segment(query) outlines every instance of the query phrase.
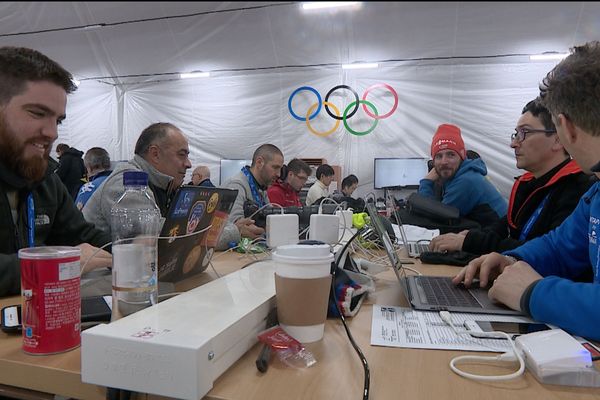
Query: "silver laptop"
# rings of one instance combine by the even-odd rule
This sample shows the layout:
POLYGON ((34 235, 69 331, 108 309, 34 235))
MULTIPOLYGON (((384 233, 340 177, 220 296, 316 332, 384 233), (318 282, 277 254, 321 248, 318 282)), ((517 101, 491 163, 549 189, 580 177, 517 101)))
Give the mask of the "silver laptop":
POLYGON ((429 311, 442 311, 480 313, 508 315, 522 315, 522 313, 511 309, 501 304, 494 303, 487 297, 487 289, 476 286, 468 289, 453 284, 450 277, 413 275, 407 276, 400 260, 394 249, 388 234, 378 217, 377 211, 372 203, 367 203, 367 210, 372 226, 383 245, 406 298, 414 309, 429 311))
MULTIPOLYGON (((415 258, 419 257, 421 253, 429 251, 429 241, 419 241, 417 242, 413 241, 409 241, 405 231, 400 217, 398 212, 394 207, 394 213, 396 220, 397 224, 399 228, 401 239, 407 252, 409 257, 415 258)), ((390 200, 393 205, 393 199, 390 195, 390 200)))

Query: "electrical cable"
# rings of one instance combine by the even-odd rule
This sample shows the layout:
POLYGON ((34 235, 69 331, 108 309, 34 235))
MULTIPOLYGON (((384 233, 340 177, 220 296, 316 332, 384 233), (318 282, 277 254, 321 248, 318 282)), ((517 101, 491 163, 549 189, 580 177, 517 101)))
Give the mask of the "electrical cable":
POLYGON ((364 383, 362 400, 369 400, 370 386, 370 371, 368 362, 362 351, 355 341, 348 327, 343 313, 338 304, 335 294, 335 278, 337 270, 339 267, 339 262, 342 258, 345 251, 346 252, 351 242, 362 233, 360 228, 344 246, 341 251, 339 256, 334 264, 334 268, 331 287, 331 296, 341 320, 347 335, 362 364, 364 372, 364 383))
POLYGON ((503 381, 513 379, 523 375, 525 368, 525 363, 522 354, 517 349, 512 339, 507 333, 499 331, 489 332, 476 332, 465 330, 458 330, 454 325, 449 311, 441 311, 439 314, 441 319, 458 335, 467 335, 480 338, 484 338, 507 339, 511 345, 512 353, 507 352, 497 356, 462 356, 454 357, 449 363, 451 370, 460 376, 470 379, 481 381, 503 381), (504 375, 478 375, 465 372, 459 369, 456 364, 461 361, 466 362, 473 361, 477 362, 482 361, 519 361, 519 369, 512 373, 504 375))

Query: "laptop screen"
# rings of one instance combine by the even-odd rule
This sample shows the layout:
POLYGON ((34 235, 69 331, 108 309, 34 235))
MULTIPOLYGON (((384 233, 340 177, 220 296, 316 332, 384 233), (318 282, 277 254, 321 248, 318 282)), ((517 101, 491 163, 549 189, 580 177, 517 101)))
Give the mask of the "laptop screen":
POLYGON ((367 203, 367 212, 370 218, 372 226, 373 226, 378 237, 383 244, 385 250, 391 263, 393 268, 396 269, 401 266, 399 259, 396 253, 392 242, 386 230, 380 220, 380 217, 376 210, 375 206, 371 203, 367 203))
POLYGON ((182 186, 171 203, 160 237, 167 237, 171 239, 160 239, 158 243, 158 281, 177 282, 204 271, 207 267, 211 258, 218 240, 227 222, 229 214, 237 196, 237 190, 194 186, 182 186))

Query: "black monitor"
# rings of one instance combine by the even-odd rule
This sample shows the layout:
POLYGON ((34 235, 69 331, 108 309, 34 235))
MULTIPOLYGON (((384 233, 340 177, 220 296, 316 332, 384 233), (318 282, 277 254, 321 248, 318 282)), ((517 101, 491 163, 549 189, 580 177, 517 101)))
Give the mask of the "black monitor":
POLYGON ((229 179, 235 175, 240 172, 243 167, 251 164, 251 160, 235 159, 220 159, 220 179, 219 184, 222 185, 226 183, 229 179))
POLYGON ((374 158, 374 188, 378 189, 403 187, 414 188, 418 187, 420 180, 424 178, 428 172, 427 159, 423 158, 374 158))

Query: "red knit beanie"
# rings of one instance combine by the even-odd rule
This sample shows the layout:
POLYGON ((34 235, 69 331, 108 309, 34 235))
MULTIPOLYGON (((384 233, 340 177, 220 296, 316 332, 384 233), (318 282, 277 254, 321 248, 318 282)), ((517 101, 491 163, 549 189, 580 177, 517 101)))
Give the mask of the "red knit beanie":
POLYGON ((437 129, 433 137, 431 148, 431 155, 433 159, 439 151, 448 149, 456 151, 463 160, 465 159, 466 155, 465 145, 461 136, 461 131, 459 127, 451 124, 442 124, 437 129))

